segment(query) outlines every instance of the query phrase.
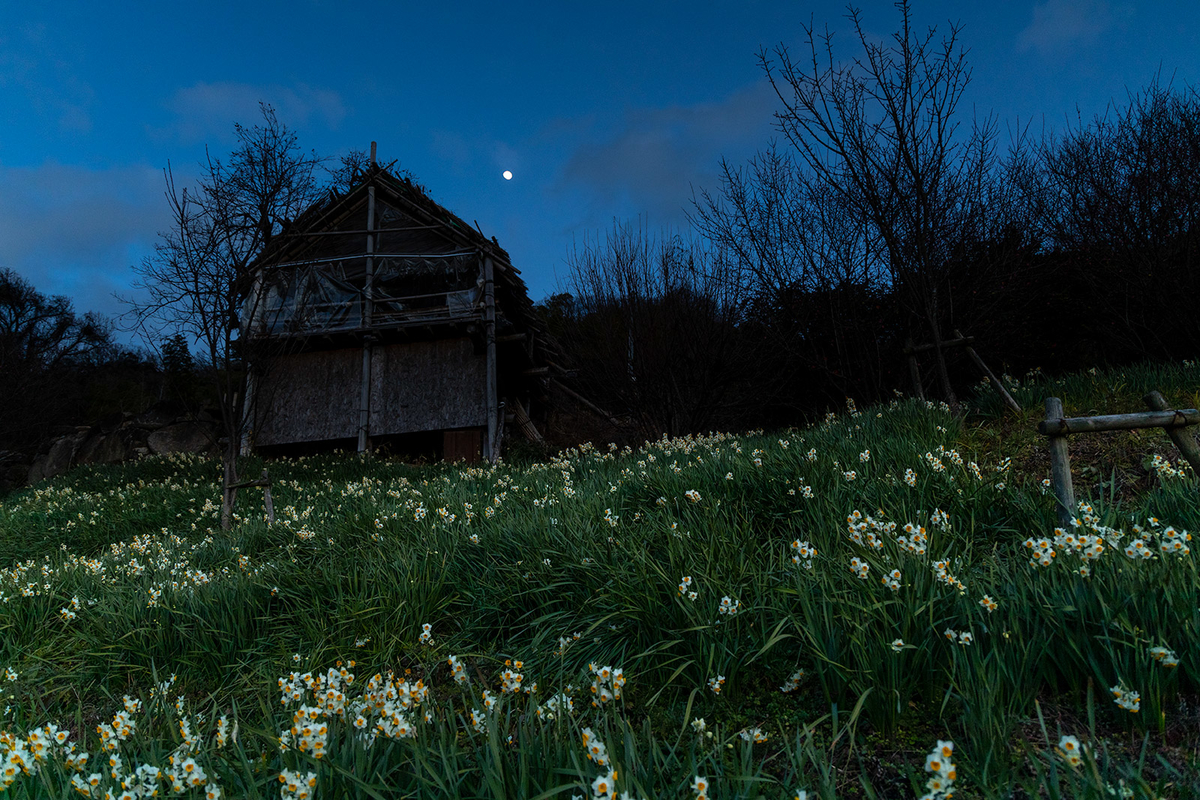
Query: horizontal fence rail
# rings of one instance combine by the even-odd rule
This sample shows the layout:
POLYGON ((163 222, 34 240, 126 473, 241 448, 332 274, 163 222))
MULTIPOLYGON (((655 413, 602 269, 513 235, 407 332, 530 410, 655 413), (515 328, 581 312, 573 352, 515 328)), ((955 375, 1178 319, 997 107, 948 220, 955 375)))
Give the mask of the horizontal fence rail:
POLYGON ((1068 434, 1138 429, 1151 427, 1178 428, 1200 424, 1200 412, 1197 408, 1088 417, 1046 419, 1038 424, 1038 432, 1044 435, 1064 435, 1068 434))
POLYGON ((1200 425, 1200 412, 1196 409, 1171 409, 1159 391, 1152 391, 1142 398, 1151 411, 1117 415, 1065 418, 1061 398, 1049 397, 1045 400, 1046 418, 1037 425, 1037 431, 1048 438, 1051 466, 1051 480, 1056 498, 1059 522, 1062 527, 1068 527, 1075 515, 1075 503, 1067 441, 1067 435, 1074 434, 1149 428, 1163 428, 1192 468, 1195 475, 1200 475, 1200 448, 1193 437, 1182 429, 1194 425, 1200 425))

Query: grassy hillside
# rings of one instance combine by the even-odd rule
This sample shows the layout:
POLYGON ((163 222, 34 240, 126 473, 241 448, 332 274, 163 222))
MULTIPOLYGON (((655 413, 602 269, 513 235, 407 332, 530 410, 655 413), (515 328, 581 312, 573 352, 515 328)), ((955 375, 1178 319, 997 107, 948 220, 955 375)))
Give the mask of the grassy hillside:
POLYGON ((1186 796, 1200 792, 1200 584, 1189 531, 1200 528, 1196 478, 1148 467, 1154 452, 1178 459, 1161 431, 1072 438, 1080 526, 1057 535, 1042 439, 1032 432, 1046 394, 1062 396, 1069 415, 1140 410, 1140 394, 1157 387, 1177 406, 1197 406, 1200 370, 1186 365, 1029 381, 1015 392, 1028 414, 1006 417, 985 393, 961 421, 936 404, 903 399, 885 408, 849 409, 808 430, 666 440, 619 452, 585 447, 540 464, 476 468, 412 467, 349 455, 269 463, 278 521, 266 524, 258 490, 242 492, 235 531, 217 531, 219 465, 191 458, 148 459, 125 467, 84 469, 0 503, 0 664, 7 696, 0 747, 12 796, 122 796, 176 784, 192 796, 261 796, 668 797, 921 796, 1186 796))

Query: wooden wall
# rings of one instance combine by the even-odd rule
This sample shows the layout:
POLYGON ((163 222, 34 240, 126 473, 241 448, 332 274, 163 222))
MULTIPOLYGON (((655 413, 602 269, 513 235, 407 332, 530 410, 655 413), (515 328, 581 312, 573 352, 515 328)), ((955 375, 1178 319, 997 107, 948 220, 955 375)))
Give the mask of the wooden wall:
POLYGON ((261 402, 260 421, 254 433, 254 444, 269 445, 351 438, 357 436, 359 413, 359 392, 362 358, 360 349, 348 348, 323 351, 316 351, 284 357, 274 364, 270 375, 256 386, 256 402, 261 402))
MULTIPOLYGON (((378 345, 372 349, 370 434, 374 436, 486 426, 486 365, 484 356, 476 353, 470 338, 378 345)), ((358 434, 362 352, 358 347, 289 355, 275 364, 270 377, 260 382, 259 397, 269 402, 270 409, 255 432, 254 444, 262 446, 352 438, 358 434)))
POLYGON ((370 432, 372 436, 412 432, 454 429, 486 425, 485 394, 486 369, 483 354, 476 355, 470 338, 463 338, 375 346, 372 356, 372 374, 370 432))

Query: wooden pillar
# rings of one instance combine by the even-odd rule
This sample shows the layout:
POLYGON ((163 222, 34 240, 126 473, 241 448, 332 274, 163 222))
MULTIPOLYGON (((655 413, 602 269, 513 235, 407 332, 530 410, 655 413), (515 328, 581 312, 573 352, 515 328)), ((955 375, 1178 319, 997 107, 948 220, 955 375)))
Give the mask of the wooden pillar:
POLYGON ((497 373, 496 350, 494 276, 494 264, 492 258, 485 254, 483 260, 484 294, 484 323, 486 354, 486 376, 485 394, 487 429, 483 446, 483 457, 491 463, 495 463, 499 456, 499 407, 497 373))
MULTIPOLYGON (((1167 427, 1166 432, 1184 457, 1192 467, 1195 475, 1200 476, 1200 450, 1193 436, 1186 429, 1167 427)), ((1164 397, 1155 389, 1144 396, 1143 401, 1154 411, 1166 411, 1171 410, 1164 397)))
MULTIPOLYGON (((1049 441, 1051 468, 1051 480, 1057 503, 1058 520, 1061 527, 1068 528, 1075 515, 1075 507, 1066 433, 1048 436, 1049 441)), ((1058 397, 1048 397, 1045 401, 1046 420, 1047 424, 1058 421, 1064 418, 1063 404, 1058 397)))
POLYGON ((357 449, 360 453, 370 449, 370 401, 372 374, 371 365, 373 336, 371 332, 373 321, 373 258, 375 239, 374 229, 375 215, 375 188, 372 184, 368 189, 366 256, 364 291, 362 315, 362 360, 360 394, 360 413, 357 449))

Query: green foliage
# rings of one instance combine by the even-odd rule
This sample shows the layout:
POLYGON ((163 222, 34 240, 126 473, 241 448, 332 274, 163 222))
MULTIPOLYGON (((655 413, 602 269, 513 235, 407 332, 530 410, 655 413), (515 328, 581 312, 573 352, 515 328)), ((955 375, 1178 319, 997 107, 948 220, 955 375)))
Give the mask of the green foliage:
MULTIPOLYGON (((99 770, 95 731, 129 696, 144 701, 135 731, 117 746, 125 769, 191 757, 229 797, 276 796, 282 769, 316 774, 317 796, 592 796, 592 782, 617 768, 616 790, 646 797, 693 797, 697 775, 723 797, 898 796, 925 791, 924 759, 934 741, 953 740, 963 796, 1006 797, 1019 790, 1080 798, 1123 785, 1138 796, 1196 785, 1200 771, 1178 748, 1200 685, 1200 616, 1195 555, 1162 551, 1200 521, 1200 502, 1190 477, 1163 478, 1138 497, 1089 501, 1073 536, 1104 548, 1096 558, 1054 531, 1055 510, 1039 479, 1013 475, 1005 449, 967 451, 977 432, 934 405, 909 400, 840 416, 803 431, 689 437, 607 452, 587 446, 519 467, 416 467, 345 454, 269 463, 277 522, 267 524, 257 488, 240 493, 241 516, 230 533, 218 531, 220 465, 193 457, 149 458, 130 466, 86 468, 0 504, 0 541, 10 565, 0 574, 0 667, 13 670, 3 728, 23 737, 35 726, 56 723, 93 756, 82 777, 99 770), (360 705, 372 674, 428 693, 404 713, 413 737, 366 739, 382 720, 377 705, 360 705), (322 759, 278 745, 299 705, 320 706, 331 684, 343 695, 344 716, 323 705, 328 734, 322 759), (1065 764, 1049 734, 1030 742, 1031 724, 1047 702, 1060 709, 1056 724, 1091 748, 1087 773, 1065 764), (589 690, 600 667, 621 668, 628 684, 610 701, 589 690), (606 744, 610 760, 601 768, 579 744, 585 727, 606 744), (301 701, 280 704, 280 683, 312 672, 301 701), (239 739, 217 746, 215 724, 223 714, 240 726, 239 739), (1140 693, 1137 714, 1116 706, 1109 686, 1140 693), (1044 568, 1029 561, 1041 538, 1056 552, 1044 568), (522 691, 503 693, 506 671, 522 673, 522 691), (199 737, 194 750, 179 737, 182 718, 199 737), (573 693, 573 712, 549 705, 560 693, 573 693), (1124 555, 1134 541, 1150 548, 1152 559, 1124 555), (463 665, 461 684, 446 664, 452 655, 463 665)), ((65 797, 73 791, 60 753, 9 791, 65 797)))

